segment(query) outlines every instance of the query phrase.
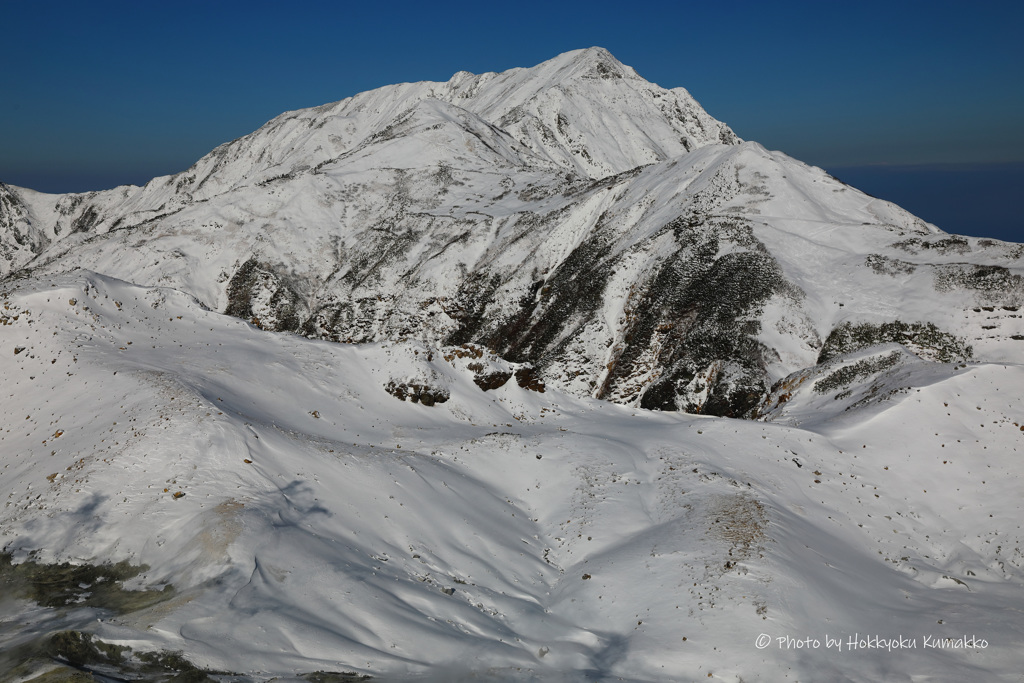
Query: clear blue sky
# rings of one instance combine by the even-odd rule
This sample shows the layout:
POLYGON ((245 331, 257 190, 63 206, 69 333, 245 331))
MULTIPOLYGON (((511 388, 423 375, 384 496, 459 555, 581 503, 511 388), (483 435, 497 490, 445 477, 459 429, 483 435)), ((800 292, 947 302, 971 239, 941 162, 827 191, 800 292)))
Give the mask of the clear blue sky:
POLYGON ((975 1, 745 2, 447 2, 197 2, 0 0, 0 181, 51 191, 98 189, 180 171, 218 144, 248 133, 281 112, 337 100, 364 90, 400 81, 447 80, 456 70, 493 71, 536 64, 567 50, 600 44, 647 79, 667 87, 684 86, 717 118, 729 123, 740 136, 828 169, 879 164, 1024 162, 1024 3, 975 1))

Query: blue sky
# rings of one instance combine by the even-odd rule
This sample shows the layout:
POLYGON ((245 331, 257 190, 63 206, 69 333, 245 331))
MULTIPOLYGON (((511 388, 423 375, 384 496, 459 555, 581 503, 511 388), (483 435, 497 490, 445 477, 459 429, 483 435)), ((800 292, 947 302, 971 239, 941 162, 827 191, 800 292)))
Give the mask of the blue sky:
POLYGON ((180 171, 220 143, 248 133, 283 111, 322 104, 371 88, 402 81, 446 80, 458 69, 481 72, 533 65, 567 50, 600 44, 653 83, 686 87, 712 115, 728 123, 742 137, 827 168, 891 165, 1024 163, 1024 3, 1014 2, 736 2, 561 2, 468 3, 232 2, 60 2, 0 0, 3 36, 0 40, 0 181, 51 191, 97 189, 180 171))

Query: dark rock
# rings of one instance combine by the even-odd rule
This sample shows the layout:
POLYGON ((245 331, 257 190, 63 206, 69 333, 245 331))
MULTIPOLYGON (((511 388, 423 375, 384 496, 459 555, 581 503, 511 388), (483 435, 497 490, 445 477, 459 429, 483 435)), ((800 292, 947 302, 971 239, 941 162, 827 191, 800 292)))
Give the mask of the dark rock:
POLYGON ((305 308, 296 286, 288 276, 266 264, 261 263, 253 257, 240 266, 228 283, 227 294, 228 302, 224 313, 247 320, 261 328, 276 331, 298 331, 302 326, 301 318, 305 308), (267 305, 256 311, 253 306, 258 296, 266 292, 270 293, 267 305))
POLYGON ((423 404, 429 407, 439 403, 443 403, 449 400, 450 394, 446 389, 431 387, 423 384, 411 383, 398 383, 391 381, 385 387, 386 391, 400 400, 423 404))
POLYGON ((541 393, 545 393, 545 385, 541 380, 536 370, 531 367, 524 367, 516 370, 515 377, 518 385, 522 388, 541 393))
POLYGON ((497 389, 505 385, 512 376, 512 372, 496 371, 487 373, 477 374, 474 377, 474 383, 484 391, 488 391, 497 389))

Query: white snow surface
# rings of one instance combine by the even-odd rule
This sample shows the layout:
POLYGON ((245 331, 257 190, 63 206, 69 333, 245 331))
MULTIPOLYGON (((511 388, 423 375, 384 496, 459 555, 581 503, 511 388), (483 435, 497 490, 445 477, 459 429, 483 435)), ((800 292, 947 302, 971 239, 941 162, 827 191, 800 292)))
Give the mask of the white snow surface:
MULTIPOLYGON (((549 390, 540 394, 514 385, 483 393, 452 353, 413 342, 344 345, 267 332, 207 309, 177 290, 141 287, 88 272, 25 281, 4 300, 0 361, 4 378, 0 526, 8 552, 38 551, 40 561, 128 560, 150 566, 139 586, 174 585, 176 597, 149 610, 92 623, 89 630, 111 642, 147 649, 184 650, 199 665, 263 678, 317 670, 356 670, 392 676, 475 670, 514 680, 582 679, 631 681, 828 679, 852 681, 985 678, 1022 669, 1021 469, 1023 368, 1018 364, 939 364, 910 355, 879 381, 885 390, 855 409, 803 387, 769 423, 646 412, 549 390), (915 639, 916 651, 780 649, 775 637, 850 639, 854 634, 915 639), (431 407, 400 401, 383 390, 387 381, 417 379, 448 388, 450 400, 431 407), (985 650, 923 650, 924 638, 965 634, 988 641, 985 650), (764 651, 754 646, 762 632, 774 638, 764 651)), ((36 610, 2 635, 9 643, 52 626, 53 610, 36 610)))
MULTIPOLYGON (((91 609, 57 610, 5 599, 0 616, 0 648, 12 648, 57 628, 78 628, 138 650, 180 650, 200 666, 260 681, 319 670, 365 672, 383 680, 835 681, 1014 680, 1024 668, 1024 555, 1021 550, 1024 356, 1022 245, 954 236, 782 154, 738 139, 685 93, 649 84, 600 48, 567 53, 533 68, 382 88, 322 107, 284 114, 252 134, 218 148, 183 174, 100 193, 54 196, 0 185, 1 275, 0 547, 22 560, 148 564, 135 588, 174 586, 173 599, 121 617, 91 609), (747 224, 793 286, 762 306, 758 339, 774 353, 768 369, 777 384, 755 422, 660 412, 593 399, 635 302, 634 284, 676 247, 665 225, 693 215, 747 224), (579 364, 547 377, 543 394, 510 382, 487 393, 474 383, 473 362, 504 372, 516 367, 482 348, 442 345, 455 323, 442 310, 462 274, 479 271, 504 278, 493 306, 513 309, 539 275, 554 270, 597 229, 619 259, 597 313, 575 340, 579 364), (223 313, 230 276, 251 256, 284 267, 301 283, 308 310, 335 301, 366 300, 366 343, 341 344, 265 331, 223 313), (816 363, 824 339, 839 323, 929 322, 973 345, 973 359, 939 363, 920 348, 888 343, 816 363), (409 235, 402 250, 361 280, 353 260, 373 254, 382 233, 409 235), (384 388, 390 383, 428 385, 449 396, 433 406, 399 400, 384 388), (910 649, 850 648, 849 641, 877 637, 914 643, 910 649), (985 647, 928 648, 946 637, 983 639, 985 647), (399 333, 412 319, 423 325, 414 337, 399 333)), ((638 363, 637 387, 659 371, 638 363)))

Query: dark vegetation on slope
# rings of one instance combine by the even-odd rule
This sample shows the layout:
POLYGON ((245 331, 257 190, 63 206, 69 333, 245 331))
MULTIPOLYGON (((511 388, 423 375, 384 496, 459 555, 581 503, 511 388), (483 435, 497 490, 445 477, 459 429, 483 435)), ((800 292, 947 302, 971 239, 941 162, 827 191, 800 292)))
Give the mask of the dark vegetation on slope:
POLYGON ((1018 305, 1024 301, 1024 278, 1011 272, 1008 268, 995 265, 952 264, 936 267, 935 286, 939 291, 949 291, 959 289, 970 289, 981 293, 984 298, 1002 303, 1012 303, 1018 305))
POLYGON ((149 569, 144 565, 132 565, 126 561, 96 565, 87 563, 77 564, 66 563, 53 564, 39 563, 31 559, 14 565, 11 554, 0 553, 0 585, 5 595, 17 595, 46 607, 97 607, 118 612, 129 612, 145 608, 167 599, 174 594, 174 589, 169 585, 160 590, 126 590, 122 583, 149 569))
MULTIPOLYGON (((597 397, 624 402, 638 401, 643 408, 736 417, 748 416, 767 392, 766 349, 757 339, 762 304, 778 293, 797 299, 803 294, 784 279, 781 269, 744 220, 733 218, 678 218, 633 250, 650 249, 655 241, 669 233, 677 245, 635 289, 637 293, 627 319, 617 331, 618 346, 601 385, 597 367, 585 377, 597 397), (650 384, 636 383, 652 362, 660 371, 650 384)), ((519 274, 478 271, 462 274, 459 293, 445 302, 444 311, 457 327, 442 340, 446 345, 481 344, 512 362, 533 364, 542 376, 553 376, 575 359, 573 345, 601 312, 616 265, 631 253, 614 252, 614 233, 601 217, 591 234, 545 277, 538 273, 521 298, 518 310, 506 314, 494 305, 500 289, 519 274)), ((378 341, 381 333, 371 328, 373 311, 382 311, 393 329, 396 312, 377 297, 361 312, 361 300, 342 301, 300 322, 303 305, 294 285, 275 269, 250 257, 229 280, 227 312, 270 330, 293 331, 335 341, 378 341)), ((392 336, 416 336, 423 333, 427 314, 411 313, 401 318, 392 336)), ((396 386, 390 390, 416 402, 422 392, 396 386)), ((494 376, 480 386, 485 390, 502 379, 494 376)), ((425 396, 427 406, 439 401, 433 396, 425 396)))
POLYGON ((767 391, 766 350, 756 337, 760 330, 759 316, 763 304, 774 294, 791 290, 776 262, 744 222, 715 220, 701 223, 680 218, 665 227, 672 232, 679 247, 648 282, 644 296, 636 306, 625 336, 625 345, 599 394, 606 397, 619 382, 631 376, 641 355, 657 343, 657 366, 664 369, 659 377, 641 393, 640 407, 743 418, 755 407, 767 391), (704 387, 688 387, 699 374, 708 385, 706 401, 689 398, 693 390, 700 394, 704 387), (726 248, 738 245, 744 250, 735 252, 726 248))
POLYGON ((13 265, 19 248, 34 248, 31 234, 23 231, 19 226, 23 225, 27 216, 27 210, 14 190, 5 184, 0 183, 0 237, 9 237, 13 244, 6 239, 0 239, 0 258, 13 265))
MULTIPOLYGON (((738 220, 698 222, 681 218, 662 229, 672 234, 678 247, 638 289, 644 292, 621 332, 619 351, 602 386, 594 386, 597 397, 632 400, 639 394, 641 407, 740 417, 755 407, 766 391, 765 350, 755 337, 759 331, 758 315, 762 304, 779 291, 799 295, 785 280, 777 263, 753 234, 750 226, 738 220), (663 370, 655 382, 630 393, 622 388, 636 375, 644 356, 657 347, 655 364, 663 370), (715 363, 708 400, 689 400, 690 382, 715 363)), ((546 279, 537 280, 522 299, 520 310, 504 319, 487 319, 487 301, 501 282, 480 276, 470 279, 463 299, 474 303, 460 319, 461 327, 447 342, 473 341, 486 345, 511 361, 535 363, 542 371, 555 369, 569 360, 571 345, 601 310, 610 278, 623 254, 613 254, 610 237, 601 231, 599 224, 590 237, 573 250, 546 279)))
MULTIPOLYGON (((34 658, 23 661, 10 670, 0 681, 21 680, 34 674, 26 683, 90 683, 97 680, 137 681, 141 683, 216 683, 220 681, 253 681, 251 677, 237 673, 204 669, 193 664, 179 651, 136 651, 130 647, 106 642, 92 634, 76 630, 57 631, 36 644, 33 649, 34 658)), ((349 672, 316 671, 302 674, 295 674, 297 678, 313 683, 354 683, 371 680, 370 676, 349 672)))
POLYGON ((493 322, 491 330, 477 332, 478 342, 494 349, 500 355, 514 362, 534 363, 542 370, 551 366, 575 335, 579 334, 600 309, 611 268, 608 258, 610 251, 607 239, 598 230, 593 235, 573 250, 546 280, 535 282, 530 291, 535 295, 524 297, 521 310, 507 319, 493 322))
MULTIPOLYGON (((147 683, 213 683, 216 679, 210 676, 241 676, 236 674, 203 670, 185 658, 181 652, 159 651, 134 651, 131 647, 108 643, 87 632, 78 630, 62 630, 10 648, 0 654, 0 682, 27 679, 27 683, 88 683, 97 679, 90 674, 97 673, 114 680, 129 680, 147 683)), ((85 619, 91 623, 96 615, 133 613, 149 608, 174 596, 174 588, 168 584, 161 590, 127 590, 122 583, 149 569, 144 565, 132 565, 126 561, 99 564, 43 563, 31 559, 15 564, 10 553, 0 553, 0 596, 20 598, 54 610, 54 617, 88 608, 85 619)), ((370 678, 352 673, 319 671, 299 676, 312 683, 350 683, 370 678)))
POLYGON ((884 343, 898 343, 921 350, 941 362, 952 362, 969 359, 973 353, 973 348, 953 334, 942 331, 932 323, 906 323, 897 320, 881 324, 861 323, 857 324, 846 322, 834 328, 825 341, 817 360, 819 364, 826 362, 842 354, 856 351, 884 343))
POLYGON ((843 367, 816 381, 813 388, 816 393, 822 394, 839 389, 845 388, 856 381, 862 380, 872 375, 894 367, 899 363, 902 355, 900 351, 895 351, 880 357, 867 358, 843 367))

